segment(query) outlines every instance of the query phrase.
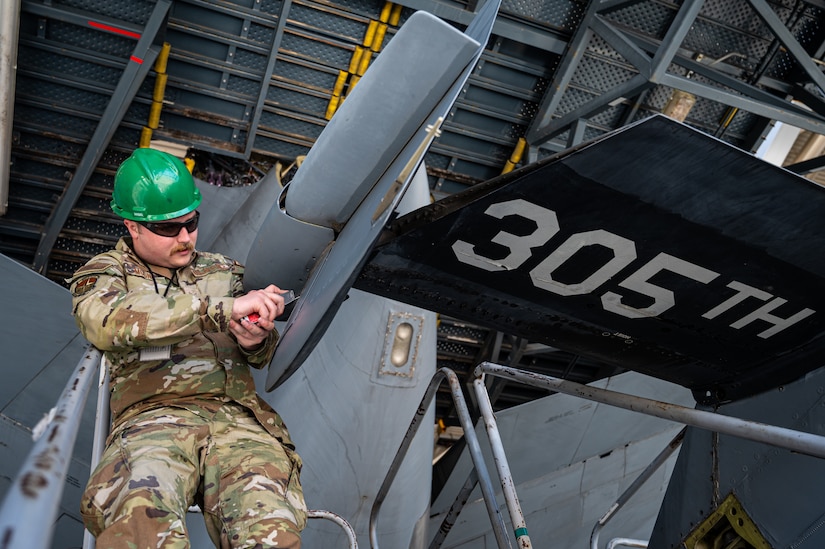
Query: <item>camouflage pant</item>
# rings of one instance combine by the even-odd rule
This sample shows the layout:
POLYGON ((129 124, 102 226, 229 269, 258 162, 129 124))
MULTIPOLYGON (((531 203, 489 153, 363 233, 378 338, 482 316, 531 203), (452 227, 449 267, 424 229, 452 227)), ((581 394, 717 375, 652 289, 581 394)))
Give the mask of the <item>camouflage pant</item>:
POLYGON ((188 410, 169 407, 139 414, 118 426, 88 484, 81 503, 81 512, 86 526, 97 538, 97 549, 189 548, 185 516, 190 505, 199 502, 211 540, 220 548, 300 548, 300 531, 306 524, 306 510, 298 473, 284 447, 260 426, 252 415, 238 405, 226 404, 215 413, 196 414, 188 410))

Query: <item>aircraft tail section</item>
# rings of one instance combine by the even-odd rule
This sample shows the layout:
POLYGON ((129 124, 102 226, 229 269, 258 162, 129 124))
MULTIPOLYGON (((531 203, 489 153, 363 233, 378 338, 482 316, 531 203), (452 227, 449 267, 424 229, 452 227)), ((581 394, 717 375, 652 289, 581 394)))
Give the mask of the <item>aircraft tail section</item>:
MULTIPOLYGON (((328 223, 341 232, 316 261, 301 291, 302 298, 290 315, 270 365, 266 388, 271 391, 296 371, 318 343, 344 299, 372 247, 419 170, 425 153, 435 137, 481 55, 492 30, 500 1, 494 0, 484 4, 463 34, 430 15, 416 13, 411 17, 359 83, 356 89, 323 132, 288 188, 292 188, 285 200, 286 212, 306 222, 328 223), (397 131, 390 141, 366 139, 370 126, 363 124, 368 120, 397 131), (342 157, 332 153, 332 143, 348 152, 342 157), (428 95, 437 89, 435 100, 421 101, 421 94, 428 95), (418 98, 398 105, 395 100, 411 96, 418 98), (364 113, 374 103, 378 116, 364 113), (322 186, 334 179, 341 183, 336 186, 322 186), (327 163, 326 154, 338 162, 327 163), (322 209, 333 215, 317 215, 322 209), (359 167, 361 158, 369 162, 359 167), (385 157, 383 149, 393 153, 385 157)), ((249 256, 264 263, 268 251, 254 245, 249 256)), ((246 272, 248 279, 259 280, 260 269, 250 262, 246 272)), ((266 235, 271 227, 267 219, 260 232, 266 235)))
POLYGON ((341 230, 372 188, 430 116, 465 68, 476 56, 479 46, 473 39, 431 14, 420 10, 412 15, 354 88, 321 133, 292 181, 293 190, 286 198, 286 209, 292 216, 307 222, 341 230))
POLYGON ((668 118, 656 116, 567 153, 515 171, 396 220, 382 238, 356 282, 355 287, 648 374, 691 388, 698 401, 709 403, 734 400, 792 380, 822 364, 825 346, 822 336, 825 305, 825 256, 810 253, 825 238, 825 189, 668 118))

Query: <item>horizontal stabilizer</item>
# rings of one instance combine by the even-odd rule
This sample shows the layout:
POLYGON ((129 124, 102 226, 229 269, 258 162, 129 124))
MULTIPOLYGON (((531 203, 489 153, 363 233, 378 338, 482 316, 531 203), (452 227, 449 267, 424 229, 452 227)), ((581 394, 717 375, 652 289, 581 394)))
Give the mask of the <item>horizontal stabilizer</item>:
POLYGON ((355 287, 680 384, 693 390, 698 401, 710 403, 737 399, 790 381, 822 365, 825 355, 825 256, 818 251, 825 240, 825 190, 815 184, 663 116, 656 116, 572 151, 510 173, 397 219, 384 236, 355 283, 355 287))

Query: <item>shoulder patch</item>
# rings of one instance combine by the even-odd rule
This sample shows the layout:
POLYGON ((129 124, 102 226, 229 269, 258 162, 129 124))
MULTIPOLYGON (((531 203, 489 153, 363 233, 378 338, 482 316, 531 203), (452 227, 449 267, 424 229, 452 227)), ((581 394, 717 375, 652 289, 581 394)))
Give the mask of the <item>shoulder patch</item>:
POLYGON ((79 279, 75 284, 73 290, 73 294, 76 296, 80 296, 84 295, 93 289, 98 279, 98 275, 92 275, 79 279))
POLYGON ((149 278, 151 276, 143 265, 127 260, 123 261, 123 269, 127 275, 143 277, 149 278))

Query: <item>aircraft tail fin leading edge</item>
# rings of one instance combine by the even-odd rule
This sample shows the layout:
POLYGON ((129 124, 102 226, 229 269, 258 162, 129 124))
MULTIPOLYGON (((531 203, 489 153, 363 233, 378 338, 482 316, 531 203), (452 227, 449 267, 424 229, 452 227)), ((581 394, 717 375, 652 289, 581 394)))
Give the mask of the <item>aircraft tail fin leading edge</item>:
POLYGON ((418 11, 411 16, 358 82, 319 136, 291 183, 291 190, 286 197, 287 214, 304 221, 340 230, 375 184, 426 120, 476 53, 478 43, 429 13, 418 11))
POLYGON ((353 286, 357 288, 664 379, 692 389, 697 400, 706 403, 728 402, 788 382, 821 365, 825 356, 825 257, 817 251, 825 239, 825 189, 811 182, 666 117, 655 116, 571 152, 509 173, 396 220, 381 240, 353 286))
MULTIPOLYGON (((330 167, 325 173, 308 171, 309 155, 295 176, 304 171, 302 183, 325 181, 332 169, 344 174, 343 182, 353 178, 345 174, 345 168, 352 168, 361 179, 354 179, 359 186, 336 198, 329 190, 313 192, 314 198, 305 203, 317 211, 320 202, 341 206, 342 217, 333 219, 333 223, 347 220, 338 237, 316 264, 301 292, 302 297, 286 324, 269 370, 266 390, 271 390, 290 376, 310 354, 332 320, 370 250, 410 183, 439 124, 439 120, 445 117, 463 88, 486 44, 500 0, 488 0, 477 17, 486 24, 473 27, 475 35, 462 34, 433 16, 422 13, 410 18, 378 58, 384 63, 375 63, 358 84, 355 93, 365 90, 359 101, 347 99, 355 113, 338 112, 323 133, 328 134, 313 147, 317 158, 325 158, 325 150, 351 143, 359 144, 357 128, 370 132, 359 123, 379 103, 377 97, 393 96, 386 87, 397 78, 392 74, 424 69, 432 63, 420 57, 422 42, 434 43, 445 40, 454 46, 449 49, 427 46, 424 50, 439 57, 456 55, 455 61, 449 63, 435 62, 431 65, 443 69, 435 80, 449 82, 446 91, 440 83, 441 93, 415 125, 405 122, 409 114, 402 112, 412 106, 394 103, 369 116, 380 127, 400 131, 392 146, 403 144, 400 149, 387 158, 379 151, 388 145, 380 142, 369 145, 379 150, 364 156, 386 164, 380 169, 367 165, 354 169, 362 158, 356 154, 340 165, 330 167), (346 215, 351 206, 356 206, 351 216, 346 215), (338 117, 346 122, 333 125, 338 117)), ((409 85, 419 86, 418 93, 429 94, 429 89, 420 89, 420 85, 430 81, 434 75, 422 76, 414 78, 397 76, 409 85)), ((287 189, 286 210, 290 216, 300 210, 290 200, 292 182, 287 189)))

